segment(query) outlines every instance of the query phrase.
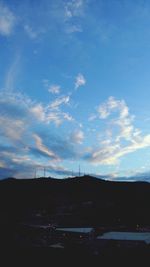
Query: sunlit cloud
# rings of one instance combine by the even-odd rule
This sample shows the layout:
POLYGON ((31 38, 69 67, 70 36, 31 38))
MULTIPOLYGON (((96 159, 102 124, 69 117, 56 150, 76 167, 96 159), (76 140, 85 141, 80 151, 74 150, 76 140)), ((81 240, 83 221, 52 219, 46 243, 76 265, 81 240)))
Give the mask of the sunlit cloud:
POLYGON ((107 127, 103 135, 104 137, 99 142, 99 147, 94 149, 91 148, 91 151, 86 157, 89 161, 96 164, 109 165, 116 165, 122 157, 126 155, 147 147, 150 147, 150 135, 143 135, 140 129, 137 129, 133 124, 134 116, 130 115, 128 107, 124 100, 118 100, 111 96, 107 101, 99 106, 97 110, 97 115, 93 115, 91 120, 98 118, 101 120, 107 120, 107 127), (115 117, 112 118, 112 115, 115 115, 115 117), (109 119, 110 116, 110 121, 109 119))
POLYGON ((33 138, 34 138, 36 144, 36 148, 42 153, 50 158, 55 160, 59 160, 59 158, 53 151, 49 149, 43 144, 43 139, 42 141, 41 137, 36 134, 33 134, 33 138))
POLYGON ((46 123, 50 123, 52 122, 56 124, 58 126, 62 124, 64 120, 68 121, 72 121, 74 120, 72 116, 68 113, 64 112, 60 109, 62 105, 66 105, 69 103, 69 99, 71 99, 67 96, 65 97, 57 98, 52 102, 46 106, 45 106, 40 103, 39 103, 32 105, 31 110, 32 114, 39 120, 46 123))
POLYGON ((99 116, 101 119, 105 119, 110 115, 112 111, 119 111, 120 113, 120 118, 123 118, 128 116, 129 111, 127 106, 124 100, 117 100, 113 97, 109 97, 109 99, 103 104, 98 107, 98 110, 99 116))

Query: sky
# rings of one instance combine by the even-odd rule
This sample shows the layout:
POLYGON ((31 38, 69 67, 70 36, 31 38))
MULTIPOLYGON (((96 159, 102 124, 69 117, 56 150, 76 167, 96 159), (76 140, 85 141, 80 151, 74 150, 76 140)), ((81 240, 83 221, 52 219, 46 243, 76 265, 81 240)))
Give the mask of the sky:
POLYGON ((110 179, 135 180, 150 181, 150 108, 149 104, 150 94, 150 0, 28 0, 24 1, 16 0, 0 1, 0 180, 7 177, 26 178, 32 178, 44 175, 44 169, 46 175, 61 178, 79 174, 79 165, 81 174, 89 174, 110 179))

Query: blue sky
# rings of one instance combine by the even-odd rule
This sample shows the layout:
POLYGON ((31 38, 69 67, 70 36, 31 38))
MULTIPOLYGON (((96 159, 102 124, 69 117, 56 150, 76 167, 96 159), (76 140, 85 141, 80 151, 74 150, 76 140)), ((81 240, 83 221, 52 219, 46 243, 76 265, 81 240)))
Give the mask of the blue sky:
POLYGON ((45 174, 57 177, 65 177, 77 174, 79 165, 82 173, 94 174, 98 176, 103 176, 113 179, 120 177, 138 179, 149 176, 150 166, 150 109, 149 105, 150 93, 150 2, 145 0, 52 0, 0 1, 0 178, 11 176, 19 178, 35 176, 35 169, 37 176, 43 175, 43 168, 47 169, 45 174))

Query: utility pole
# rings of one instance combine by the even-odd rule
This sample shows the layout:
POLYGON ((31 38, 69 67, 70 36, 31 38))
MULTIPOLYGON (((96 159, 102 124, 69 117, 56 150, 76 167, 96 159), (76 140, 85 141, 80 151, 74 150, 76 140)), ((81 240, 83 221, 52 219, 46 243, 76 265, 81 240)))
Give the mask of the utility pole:
POLYGON ((34 174, 35 177, 33 178, 36 178, 36 167, 35 170, 35 176, 34 174))
POLYGON ((79 166, 79 178, 80 176, 80 164, 79 166))

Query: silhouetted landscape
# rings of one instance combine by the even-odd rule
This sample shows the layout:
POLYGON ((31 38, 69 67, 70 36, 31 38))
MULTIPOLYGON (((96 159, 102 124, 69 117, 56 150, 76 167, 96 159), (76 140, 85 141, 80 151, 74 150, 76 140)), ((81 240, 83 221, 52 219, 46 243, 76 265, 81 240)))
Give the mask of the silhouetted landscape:
MULTIPOLYGON (((50 248, 53 243, 58 243, 58 234, 55 234, 56 230, 63 227, 63 231, 69 227, 72 229, 90 227, 94 228, 94 238, 106 232, 114 231, 135 232, 150 232, 150 215, 149 211, 150 195, 150 184, 146 182, 119 182, 107 181, 89 176, 83 176, 74 178, 60 179, 49 178, 27 179, 18 179, 10 178, 0 181, 0 185, 1 237, 0 241, 2 247, 41 247, 50 248)), ((73 248, 74 253, 79 250, 79 244, 75 246, 71 246, 72 236, 68 242, 61 240, 67 250, 73 248)), ((86 246, 90 252, 89 244, 95 247, 95 243, 84 243, 80 246, 82 253, 86 246)), ((112 245, 111 250, 107 248, 107 254, 110 250, 112 252, 114 247, 112 245)), ((149 246, 143 250, 149 249, 149 246)), ((60 249, 55 249, 55 252, 60 249)))
POLYGON ((120 226, 129 227, 134 229, 138 225, 142 227, 146 227, 150 225, 149 203, 150 203, 150 184, 146 182, 117 182, 107 181, 88 176, 82 176, 84 177, 79 177, 64 179, 45 178, 31 179, 26 179, 22 180, 10 178, 2 181, 0 181, 0 204, 2 217, 5 222, 22 222, 22 220, 30 220, 35 215, 39 213, 43 218, 43 220, 51 219, 57 222, 54 223, 66 226, 71 225, 80 226, 84 225, 89 226, 120 226))

